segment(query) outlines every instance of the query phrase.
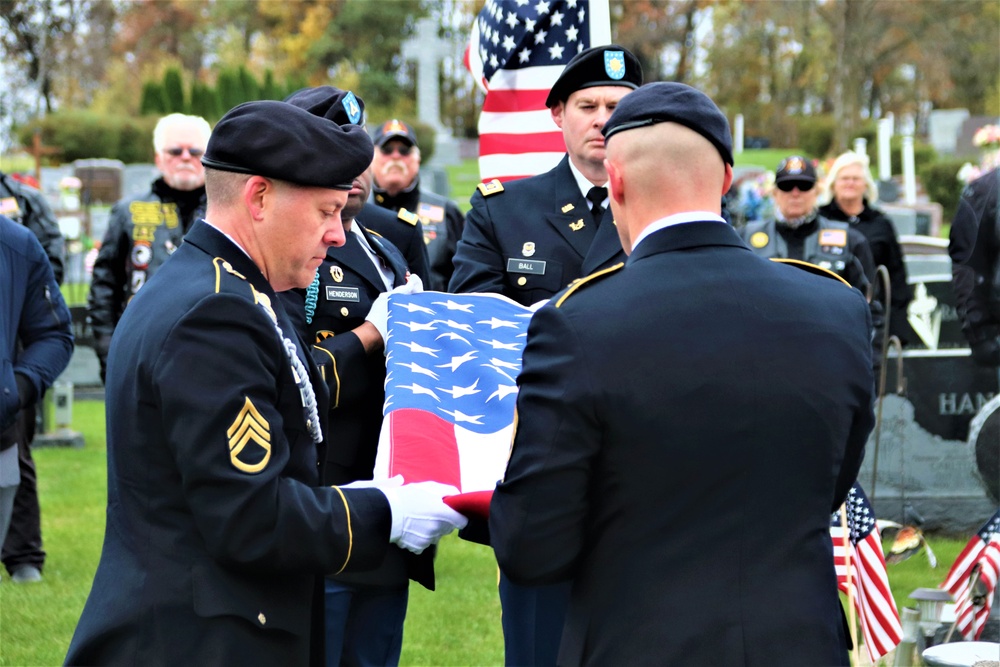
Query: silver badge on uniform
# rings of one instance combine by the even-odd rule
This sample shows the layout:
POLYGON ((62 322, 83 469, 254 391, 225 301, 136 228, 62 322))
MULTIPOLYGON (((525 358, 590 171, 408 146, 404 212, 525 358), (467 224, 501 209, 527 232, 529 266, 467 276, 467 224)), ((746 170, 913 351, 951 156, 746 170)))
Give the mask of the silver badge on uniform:
POLYGON ((333 265, 330 269, 331 276, 334 281, 338 283, 342 282, 344 278, 344 274, 342 268, 337 265, 333 265))
POLYGON ((535 252, 535 242, 525 242, 522 248, 522 255, 525 257, 531 257, 535 252))

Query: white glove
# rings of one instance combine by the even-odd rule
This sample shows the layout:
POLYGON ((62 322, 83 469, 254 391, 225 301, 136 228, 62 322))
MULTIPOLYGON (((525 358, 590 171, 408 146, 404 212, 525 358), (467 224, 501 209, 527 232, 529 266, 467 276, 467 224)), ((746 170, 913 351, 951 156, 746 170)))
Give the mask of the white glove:
POLYGON ((421 278, 417 274, 407 273, 407 280, 405 284, 397 287, 392 290, 393 293, 404 294, 409 295, 419 293, 423 291, 423 286, 421 278))
POLYGON ((374 325, 381 337, 384 344, 387 337, 388 299, 391 292, 382 292, 374 301, 365 319, 374 325))
POLYGON ((336 485, 342 489, 358 489, 375 488, 383 491, 388 488, 393 488, 402 486, 404 482, 402 475, 397 475, 388 479, 372 480, 359 480, 343 485, 336 485))
POLYGON ((388 298, 393 294, 402 294, 409 295, 424 291, 421 279, 416 274, 408 274, 406 283, 380 294, 373 303, 365 320, 371 322, 379 332, 384 343, 387 339, 388 298))
POLYGON ((466 517, 447 506, 442 500, 444 496, 458 494, 458 489, 452 486, 430 481, 409 484, 394 488, 381 489, 389 501, 392 517, 391 542, 416 554, 420 554, 428 547, 438 542, 440 538, 456 529, 464 528, 468 521, 466 517))

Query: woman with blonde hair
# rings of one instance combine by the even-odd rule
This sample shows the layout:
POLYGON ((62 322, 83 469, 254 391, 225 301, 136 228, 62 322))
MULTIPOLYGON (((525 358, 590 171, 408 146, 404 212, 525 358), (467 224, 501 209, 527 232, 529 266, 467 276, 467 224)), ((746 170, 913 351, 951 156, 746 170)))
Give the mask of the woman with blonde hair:
POLYGON ((890 219, 871 204, 877 199, 877 187, 870 173, 869 158, 865 155, 849 151, 842 154, 836 159, 831 167, 820 197, 821 204, 820 214, 829 219, 849 223, 867 237, 876 266, 884 265, 889 272, 891 291, 891 306, 890 333, 897 336, 905 344, 910 329, 907 323, 907 307, 912 297, 908 283, 902 251, 899 244, 896 231, 890 219))

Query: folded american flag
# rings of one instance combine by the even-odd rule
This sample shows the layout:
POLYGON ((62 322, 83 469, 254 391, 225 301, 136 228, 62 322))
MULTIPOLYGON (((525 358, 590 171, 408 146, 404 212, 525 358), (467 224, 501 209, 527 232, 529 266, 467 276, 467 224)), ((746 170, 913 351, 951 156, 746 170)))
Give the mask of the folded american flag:
POLYGON ((902 632, 897 609, 888 582, 880 535, 873 510, 860 486, 855 482, 845 503, 847 518, 847 535, 845 535, 839 511, 832 514, 830 528, 838 586, 843 593, 853 596, 855 608, 859 617, 865 646, 872 662, 883 656, 900 643, 902 632), (848 560, 850 565, 850 587, 848 583, 848 560))
POLYGON ((610 20, 608 0, 488 0, 474 23, 466 56, 466 65, 486 95, 478 126, 480 141, 480 175, 484 181, 494 178, 506 180, 539 174, 553 168, 566 152, 561 130, 556 126, 544 102, 549 90, 571 58, 579 52, 590 47, 610 43, 610 20))
POLYGON ((990 612, 1000 570, 1000 509, 971 539, 957 558, 941 587, 951 593, 956 602, 956 628, 966 640, 976 640, 981 635, 990 612))
POLYGON ((425 292, 412 295, 393 295, 389 305, 386 393, 383 424, 375 468, 375 479, 402 475, 405 483, 431 480, 453 485, 463 492, 491 491, 504 472, 512 438, 518 376, 531 310, 497 294, 451 294, 425 292))

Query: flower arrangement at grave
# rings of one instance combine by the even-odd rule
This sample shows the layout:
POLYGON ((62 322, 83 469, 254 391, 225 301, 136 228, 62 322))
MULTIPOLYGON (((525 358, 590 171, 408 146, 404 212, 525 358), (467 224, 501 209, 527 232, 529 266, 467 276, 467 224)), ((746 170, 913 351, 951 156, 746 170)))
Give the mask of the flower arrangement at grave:
POLYGON ((974 165, 968 162, 963 165, 957 175, 958 180, 968 184, 984 173, 1000 166, 1000 125, 990 124, 979 128, 973 136, 972 144, 981 150, 981 157, 978 165, 974 165))

